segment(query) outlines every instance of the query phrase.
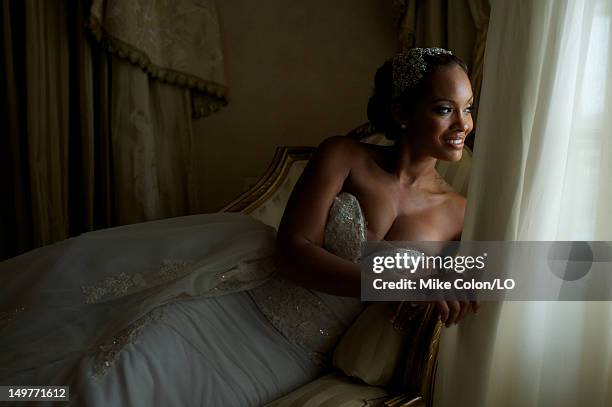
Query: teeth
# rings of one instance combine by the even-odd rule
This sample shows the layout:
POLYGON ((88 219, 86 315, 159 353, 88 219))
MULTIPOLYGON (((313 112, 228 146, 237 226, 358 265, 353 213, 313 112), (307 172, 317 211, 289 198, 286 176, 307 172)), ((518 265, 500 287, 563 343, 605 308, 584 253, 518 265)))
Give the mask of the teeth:
POLYGON ((457 145, 461 144, 462 142, 463 144, 463 139, 448 139, 447 141, 452 144, 457 145))

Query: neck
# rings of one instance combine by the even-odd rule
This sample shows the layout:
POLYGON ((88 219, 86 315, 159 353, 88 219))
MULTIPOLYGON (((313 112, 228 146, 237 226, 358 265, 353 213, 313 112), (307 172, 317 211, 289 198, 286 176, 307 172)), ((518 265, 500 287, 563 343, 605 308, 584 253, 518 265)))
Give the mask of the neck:
POLYGON ((396 175, 401 185, 412 186, 423 182, 429 180, 437 175, 435 166, 438 160, 421 150, 413 143, 407 142, 405 138, 399 138, 396 142, 393 148, 394 160, 394 164, 392 170, 396 175))

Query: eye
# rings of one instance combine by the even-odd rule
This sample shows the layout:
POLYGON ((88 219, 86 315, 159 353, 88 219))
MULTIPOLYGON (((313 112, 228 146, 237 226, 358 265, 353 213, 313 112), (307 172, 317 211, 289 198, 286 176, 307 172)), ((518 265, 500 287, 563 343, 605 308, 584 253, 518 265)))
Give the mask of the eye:
POLYGON ((465 109, 465 112, 470 114, 474 113, 472 112, 474 111, 473 106, 469 106, 469 107, 465 109))
POLYGON ((434 107, 434 111, 439 114, 443 115, 447 115, 453 112, 453 108, 449 106, 439 106, 435 108, 434 107))

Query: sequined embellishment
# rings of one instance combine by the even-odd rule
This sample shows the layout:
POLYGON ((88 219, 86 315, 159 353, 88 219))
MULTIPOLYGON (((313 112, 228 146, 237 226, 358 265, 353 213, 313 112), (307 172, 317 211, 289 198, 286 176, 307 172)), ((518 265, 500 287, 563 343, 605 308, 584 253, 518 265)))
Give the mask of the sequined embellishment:
POLYGON ((91 375, 96 378, 103 377, 118 359, 118 356, 122 349, 129 344, 136 343, 138 338, 146 326, 151 323, 162 319, 163 315, 163 310, 158 307, 133 323, 125 329, 121 331, 110 341, 98 347, 99 351, 95 356, 92 367, 91 375))
POLYGON ((103 300, 114 298, 124 295, 131 289, 136 286, 143 287, 150 287, 177 279, 187 274, 192 270, 193 262, 180 260, 164 260, 159 269, 149 272, 141 273, 136 273, 132 275, 122 272, 108 277, 96 284, 81 287, 85 299, 85 303, 91 304, 99 302, 103 300))
POLYGON ((452 55, 452 52, 442 48, 434 47, 432 48, 413 48, 407 51, 402 52, 396 55, 392 60, 393 97, 397 98, 418 84, 429 67, 424 57, 426 55, 430 56, 441 55, 452 55))
POLYGON ((191 271, 192 266, 194 262, 188 261, 183 261, 165 260, 157 274, 159 282, 165 282, 173 280, 181 277, 189 271, 191 271))
POLYGON ((247 286, 257 286, 264 282, 276 271, 274 257, 272 256, 266 256, 253 261, 240 261, 235 270, 226 273, 222 273, 216 276, 217 281, 217 285, 211 289, 217 295, 225 294, 238 291, 242 291, 247 286))
POLYGON ((362 245, 366 239, 366 222, 357 198, 351 194, 345 192, 336 197, 330 210, 328 222, 325 231, 325 236, 324 247, 331 252, 345 259, 357 262, 361 256, 362 245))
POLYGON ((319 365, 325 365, 327 361, 326 355, 336 343, 346 327, 313 292, 281 277, 275 276, 264 285, 249 291, 252 298, 271 324, 291 342, 299 346, 307 352, 312 360, 319 365))
POLYGON ((135 285, 133 278, 124 272, 119 273, 119 274, 107 277, 98 284, 89 286, 82 286, 82 291, 85 297, 85 303, 90 304, 96 303, 106 297, 117 297, 126 293, 129 289, 135 285))
MULTIPOLYGON (((283 278, 273 277, 266 284, 250 291, 251 296, 270 323, 290 341, 305 350, 313 362, 320 366, 327 365, 329 353, 347 327, 336 315, 330 307, 321 301, 321 297, 314 291, 309 290, 283 278)), ((343 193, 336 197, 329 214, 328 222, 326 226, 324 247, 329 251, 341 257, 356 262, 361 256, 361 248, 366 236, 366 223, 357 198, 349 193, 343 193)), ((347 298, 346 306, 354 307, 356 300, 347 298)), ((361 305, 353 309, 359 313, 361 305)))

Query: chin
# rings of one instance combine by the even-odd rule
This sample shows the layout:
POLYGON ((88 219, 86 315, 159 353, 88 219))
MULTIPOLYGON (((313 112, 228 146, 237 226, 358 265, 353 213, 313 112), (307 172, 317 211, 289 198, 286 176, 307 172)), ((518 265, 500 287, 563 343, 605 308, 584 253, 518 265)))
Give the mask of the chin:
POLYGON ((463 149, 459 150, 448 151, 447 149, 443 149, 446 151, 440 151, 440 153, 435 156, 436 159, 444 161, 452 162, 456 162, 461 160, 463 153, 463 149))

